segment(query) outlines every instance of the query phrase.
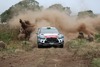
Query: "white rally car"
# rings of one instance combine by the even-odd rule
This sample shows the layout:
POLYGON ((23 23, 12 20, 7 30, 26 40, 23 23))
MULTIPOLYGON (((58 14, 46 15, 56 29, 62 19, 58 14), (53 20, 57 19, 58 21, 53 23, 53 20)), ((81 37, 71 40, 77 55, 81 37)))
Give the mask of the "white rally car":
POLYGON ((43 46, 60 46, 58 47, 63 48, 64 40, 64 35, 59 32, 55 27, 42 27, 38 29, 37 36, 37 43, 39 48, 43 46))

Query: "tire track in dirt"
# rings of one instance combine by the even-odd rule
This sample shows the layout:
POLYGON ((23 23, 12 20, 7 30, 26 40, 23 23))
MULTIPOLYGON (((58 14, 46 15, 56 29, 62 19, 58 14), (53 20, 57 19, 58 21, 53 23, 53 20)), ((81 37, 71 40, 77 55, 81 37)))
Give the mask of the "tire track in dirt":
POLYGON ((88 62, 80 58, 76 57, 78 59, 73 59, 72 55, 73 53, 68 52, 66 48, 34 48, 33 51, 31 51, 23 53, 19 54, 21 53, 17 54, 13 55, 15 56, 10 56, 3 60, 0 59, 0 67, 86 67, 88 66, 84 63, 88 62))
POLYGON ((42 65, 38 65, 37 67, 61 67, 62 62, 63 62, 62 58, 64 57, 62 56, 67 56, 67 53, 69 55, 66 51, 66 49, 54 48, 49 48, 51 49, 46 49, 44 53, 44 62, 43 60, 42 65))
MULTIPOLYGON (((47 49, 49 48, 45 49, 44 53, 43 54, 43 61, 41 62, 42 64, 39 63, 37 66, 38 67, 45 67, 48 56, 50 53, 51 52, 47 49)), ((43 49, 42 48, 42 50, 43 50, 43 49)))

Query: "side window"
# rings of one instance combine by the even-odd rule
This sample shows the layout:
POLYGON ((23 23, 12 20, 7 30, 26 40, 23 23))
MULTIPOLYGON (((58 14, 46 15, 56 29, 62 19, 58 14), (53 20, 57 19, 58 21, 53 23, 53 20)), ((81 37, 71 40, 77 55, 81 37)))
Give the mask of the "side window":
POLYGON ((37 31, 38 35, 40 32, 40 28, 38 28, 38 33, 37 31))

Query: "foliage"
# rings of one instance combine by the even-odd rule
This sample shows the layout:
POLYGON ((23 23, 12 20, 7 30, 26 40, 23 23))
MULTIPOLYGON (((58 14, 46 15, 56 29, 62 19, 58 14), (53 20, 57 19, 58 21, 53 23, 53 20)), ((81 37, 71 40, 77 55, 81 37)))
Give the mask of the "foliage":
POLYGON ((91 67, 100 67, 100 58, 95 58, 92 60, 91 67))
POLYGON ((8 45, 9 43, 9 42, 15 39, 17 39, 17 37, 18 31, 12 29, 11 30, 7 24, 5 25, 0 25, 0 40, 1 40, 7 43, 8 45))
POLYGON ((78 12, 78 18, 82 18, 89 17, 95 17, 96 16, 93 12, 92 10, 86 10, 88 11, 84 11, 78 12))
POLYGON ((55 5, 51 5, 48 9, 55 9, 66 12, 69 16, 71 13, 70 7, 64 7, 60 4, 53 4, 55 5))
POLYGON ((77 40, 72 40, 66 43, 70 49, 76 49, 80 48, 86 44, 88 42, 84 39, 75 39, 77 40))
POLYGON ((100 43, 100 34, 96 34, 95 37, 97 43, 100 43))
POLYGON ((18 51, 29 51, 33 49, 32 47, 33 47, 30 42, 26 41, 23 41, 17 40, 18 30, 13 29, 15 30, 9 28, 9 26, 7 24, 3 25, 1 23, 0 28, 0 41, 3 41, 7 44, 5 49, 0 49, 1 52, 6 52, 12 54, 10 53, 14 53, 18 51))
POLYGON ((14 16, 18 15, 19 12, 25 12, 27 10, 34 10, 32 11, 40 9, 39 4, 37 1, 33 0, 24 0, 22 1, 21 1, 18 3, 12 6, 7 10, 1 14, 1 22, 5 22, 10 20, 8 19, 10 19, 14 16))

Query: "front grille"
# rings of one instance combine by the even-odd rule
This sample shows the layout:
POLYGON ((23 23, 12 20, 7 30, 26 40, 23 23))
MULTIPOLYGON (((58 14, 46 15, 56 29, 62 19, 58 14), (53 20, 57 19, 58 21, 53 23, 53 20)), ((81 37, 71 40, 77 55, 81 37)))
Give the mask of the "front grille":
POLYGON ((58 43, 59 42, 57 38, 47 38, 45 42, 46 43, 52 43, 50 42, 54 43, 58 43))

